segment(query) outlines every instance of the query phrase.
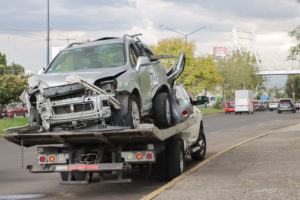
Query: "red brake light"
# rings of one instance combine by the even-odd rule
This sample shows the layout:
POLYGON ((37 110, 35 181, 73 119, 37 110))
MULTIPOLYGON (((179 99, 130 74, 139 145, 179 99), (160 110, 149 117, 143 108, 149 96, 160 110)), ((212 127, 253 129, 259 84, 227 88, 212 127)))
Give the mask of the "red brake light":
POLYGON ((148 160, 152 159, 153 156, 152 153, 148 153, 147 152, 146 157, 148 160))
POLYGON ((46 157, 44 156, 40 156, 39 159, 40 162, 43 163, 46 161, 46 157))
POLYGON ((185 109, 182 113, 182 115, 187 115, 188 113, 185 109))

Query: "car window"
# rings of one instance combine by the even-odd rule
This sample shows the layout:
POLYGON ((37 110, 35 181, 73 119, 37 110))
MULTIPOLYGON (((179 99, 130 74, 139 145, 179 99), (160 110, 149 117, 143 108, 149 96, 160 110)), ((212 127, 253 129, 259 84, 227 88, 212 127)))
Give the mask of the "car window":
POLYGON ((137 55, 134 49, 133 44, 131 44, 129 49, 129 53, 131 65, 134 66, 132 67, 136 66, 137 62, 137 55))
POLYGON ((227 108, 233 108, 235 106, 231 103, 227 103, 226 106, 227 104, 227 108))
POLYGON ((46 73, 67 72, 77 71, 101 68, 107 68, 123 66, 125 63, 124 49, 124 45, 120 43, 114 44, 107 44, 99 45, 84 47, 63 51, 61 52, 51 64, 46 73))
POLYGON ((285 99, 287 100, 280 100, 280 103, 291 103, 291 100, 285 99))
POLYGON ((210 101, 215 101, 215 97, 210 97, 210 101))

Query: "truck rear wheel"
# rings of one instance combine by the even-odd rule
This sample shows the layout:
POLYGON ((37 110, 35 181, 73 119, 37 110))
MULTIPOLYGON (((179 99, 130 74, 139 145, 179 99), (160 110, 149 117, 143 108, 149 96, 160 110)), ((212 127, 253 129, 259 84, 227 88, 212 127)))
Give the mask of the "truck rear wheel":
POLYGON ((197 151, 191 154, 193 160, 196 161, 200 161, 204 159, 206 154, 206 139, 202 125, 201 123, 200 127, 198 139, 197 144, 197 146, 200 146, 200 149, 197 151))
POLYGON ((64 181, 68 181, 68 172, 60 172, 61 180, 64 181))
POLYGON ((182 141, 180 140, 172 140, 167 146, 167 171, 168 179, 171 180, 176 177, 180 175, 184 170, 184 155, 182 141))
POLYGON ((87 173, 85 172, 74 172, 74 177, 75 181, 85 181, 87 176, 87 173))
POLYGON ((166 128, 170 126, 172 122, 171 106, 169 94, 165 92, 161 92, 155 97, 154 102, 154 112, 156 123, 159 128, 166 128))

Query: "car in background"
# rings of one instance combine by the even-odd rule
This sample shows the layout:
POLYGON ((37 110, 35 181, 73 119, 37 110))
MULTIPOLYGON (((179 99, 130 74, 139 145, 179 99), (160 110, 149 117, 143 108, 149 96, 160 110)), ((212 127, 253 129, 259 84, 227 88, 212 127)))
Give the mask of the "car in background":
POLYGON ((225 114, 228 114, 226 113, 230 114, 231 112, 235 112, 235 107, 233 102, 229 101, 230 102, 226 102, 225 105, 225 114))
POLYGON ((298 101, 300 100, 296 101, 295 106, 296 104, 296 110, 299 110, 300 108, 300 101, 298 101))
POLYGON ((28 110, 26 106, 24 106, 24 104, 20 102, 16 103, 14 103, 8 104, 5 108, 0 111, 0 118, 7 117, 14 118, 18 116, 21 116, 26 117, 28 114, 28 110))
POLYGON ((283 111, 287 111, 291 112, 296 113, 296 107, 293 103, 292 99, 290 98, 283 98, 281 99, 280 100, 278 106, 278 111, 277 109, 278 114, 282 113, 283 111))
POLYGON ((259 102, 257 101, 253 101, 253 109, 255 112, 260 111, 261 111, 261 106, 259 102))
POLYGON ((269 103, 269 111, 272 111, 277 109, 278 108, 279 100, 271 100, 269 103))

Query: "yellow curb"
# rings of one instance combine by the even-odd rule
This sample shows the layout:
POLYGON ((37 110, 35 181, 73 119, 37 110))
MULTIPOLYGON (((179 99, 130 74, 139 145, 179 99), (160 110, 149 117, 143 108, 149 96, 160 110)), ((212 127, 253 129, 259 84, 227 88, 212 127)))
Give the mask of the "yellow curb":
POLYGON ((146 196, 140 199, 141 200, 148 200, 152 199, 158 195, 162 192, 166 190, 174 185, 185 177, 197 170, 209 162, 220 156, 225 153, 237 147, 250 142, 254 140, 268 135, 272 133, 274 131, 269 131, 269 132, 259 135, 244 141, 240 143, 234 145, 208 158, 202 162, 198 164, 189 170, 183 173, 179 176, 174 179, 163 186, 157 189, 146 196))

